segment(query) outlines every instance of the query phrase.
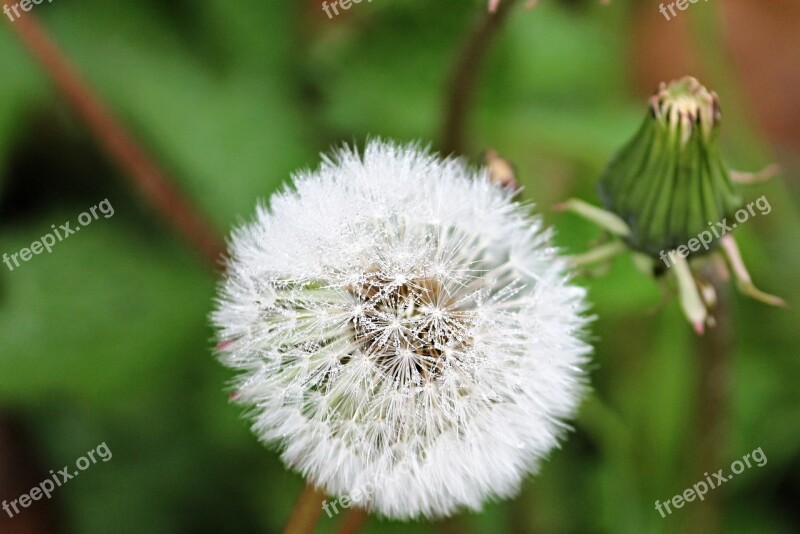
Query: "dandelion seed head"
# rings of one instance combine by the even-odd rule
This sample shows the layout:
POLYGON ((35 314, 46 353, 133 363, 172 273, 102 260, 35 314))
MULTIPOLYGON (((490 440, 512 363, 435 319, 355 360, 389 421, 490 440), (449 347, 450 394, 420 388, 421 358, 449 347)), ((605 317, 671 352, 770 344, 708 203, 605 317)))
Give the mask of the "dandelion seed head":
POLYGON ((581 338, 586 323, 584 290, 570 284, 564 265, 538 220, 513 200, 511 191, 489 181, 485 171, 472 170, 459 160, 442 159, 415 145, 403 146, 377 140, 369 142, 362 155, 346 148, 324 159, 320 169, 295 174, 292 187, 273 196, 269 207, 259 207, 255 221, 233 232, 228 269, 212 319, 226 348, 219 357, 236 372, 237 402, 250 407, 254 431, 263 442, 277 446, 285 463, 331 495, 361 495, 360 506, 392 518, 445 517, 463 508, 478 509, 487 499, 511 496, 562 437, 583 392, 583 368, 591 348, 581 338))

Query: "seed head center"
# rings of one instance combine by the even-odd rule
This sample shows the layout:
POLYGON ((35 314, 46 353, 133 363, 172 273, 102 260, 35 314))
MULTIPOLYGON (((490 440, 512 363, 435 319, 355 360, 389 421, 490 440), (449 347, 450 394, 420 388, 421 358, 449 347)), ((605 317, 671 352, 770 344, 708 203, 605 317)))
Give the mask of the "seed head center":
POLYGON ((388 377, 400 383, 426 383, 437 379, 448 364, 448 359, 455 350, 463 349, 468 342, 467 334, 470 312, 460 309, 456 301, 439 279, 434 277, 410 278, 400 281, 396 278, 388 279, 373 273, 361 284, 350 287, 350 291, 355 298, 354 308, 360 311, 360 319, 354 322, 353 329, 355 338, 361 345, 362 349, 388 377))

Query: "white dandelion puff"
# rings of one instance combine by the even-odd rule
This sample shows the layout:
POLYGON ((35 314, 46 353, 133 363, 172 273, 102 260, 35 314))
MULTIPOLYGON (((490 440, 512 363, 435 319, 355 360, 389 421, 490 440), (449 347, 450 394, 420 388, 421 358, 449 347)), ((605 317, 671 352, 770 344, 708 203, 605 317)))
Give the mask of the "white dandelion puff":
POLYGON ((362 507, 391 518, 444 517, 464 508, 477 509, 488 499, 512 496, 563 435, 583 393, 583 369, 591 348, 581 339, 586 325, 584 291, 572 284, 540 221, 512 200, 513 192, 489 181, 486 171, 473 171, 459 160, 439 158, 415 145, 403 146, 375 140, 368 143, 362 156, 345 148, 323 162, 319 170, 294 175, 293 187, 273 196, 269 207, 259 207, 255 221, 233 232, 228 270, 213 317, 222 344, 221 361, 237 371, 237 401, 251 408, 254 431, 263 442, 278 445, 283 462, 331 495, 352 495, 362 507))

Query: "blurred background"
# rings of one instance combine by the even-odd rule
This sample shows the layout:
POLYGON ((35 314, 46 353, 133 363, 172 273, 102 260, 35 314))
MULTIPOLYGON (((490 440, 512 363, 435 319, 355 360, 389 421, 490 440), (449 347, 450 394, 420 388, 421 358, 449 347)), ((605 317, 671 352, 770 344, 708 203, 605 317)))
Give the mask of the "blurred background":
MULTIPOLYGON (((627 255, 619 258, 605 277, 578 279, 588 288, 595 315, 592 390, 567 441, 524 486, 518 498, 437 523, 399 523, 369 518, 364 532, 496 533, 800 532, 800 329, 798 325, 800 253, 800 4, 795 0, 713 0, 691 4, 668 22, 655 1, 542 0, 534 11, 515 10, 492 43, 481 69, 464 141, 465 156, 477 162, 489 146, 514 162, 526 192, 568 253, 583 252, 599 231, 575 217, 554 212, 551 206, 573 195, 597 204, 596 181, 608 159, 636 130, 646 111, 646 99, 660 82, 692 74, 720 94, 723 108, 722 144, 732 168, 754 171, 774 161, 785 169, 779 179, 744 190, 747 202, 766 194, 773 212, 750 220, 735 233, 757 286, 789 301, 789 310, 770 308, 735 294, 732 298, 732 349, 723 366, 704 372, 697 341, 674 299, 665 303, 657 283, 637 273, 627 255), (663 519, 654 507, 760 446, 768 461, 663 519), (707 404, 708 392, 698 384, 713 385, 716 402, 707 404)), ((0 266, 0 500, 12 500, 105 441, 113 455, 14 518, 0 511, 0 533, 144 533, 280 532, 304 483, 252 436, 239 408, 228 402, 230 373, 215 361, 209 318, 218 273, 169 226, 106 153, 14 32, 14 23, 5 16, 0 28, 0 253, 14 253, 108 197, 116 212, 12 271, 0 266)), ((222 236, 300 168, 317 166, 319 153, 343 142, 362 144, 371 135, 440 144, 450 78, 470 34, 485 15, 485 1, 376 0, 357 4, 330 20, 317 1, 57 0, 33 6, 33 13, 90 84, 222 236)), ((335 532, 343 519, 322 516, 319 532, 335 532)))

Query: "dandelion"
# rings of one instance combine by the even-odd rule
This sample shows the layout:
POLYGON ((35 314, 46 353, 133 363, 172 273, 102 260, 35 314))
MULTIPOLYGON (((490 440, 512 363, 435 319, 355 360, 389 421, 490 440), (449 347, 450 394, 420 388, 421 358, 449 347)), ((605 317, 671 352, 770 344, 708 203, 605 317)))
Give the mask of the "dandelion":
POLYGON ((599 225, 617 238, 573 259, 574 264, 583 266, 606 261, 627 250, 633 251, 636 264, 644 271, 657 277, 673 275, 683 313, 698 334, 704 333, 706 325, 713 326, 717 297, 716 291, 701 271, 705 265, 703 256, 711 255, 711 264, 724 280, 729 277, 728 268, 715 251, 719 246, 736 278, 739 290, 746 295, 773 306, 785 306, 784 300, 756 289, 741 257, 739 250, 727 224, 742 205, 742 196, 737 185, 761 182, 778 171, 773 165, 759 173, 732 172, 723 160, 719 145, 721 109, 717 94, 707 89, 695 78, 685 77, 668 84, 664 82, 650 100, 648 112, 639 130, 609 164, 599 182, 599 190, 605 210, 574 198, 560 205, 559 209, 572 211, 599 225), (657 260, 662 260, 668 268, 673 267, 668 274, 657 260))
POLYGON ((277 445, 285 464, 331 495, 350 495, 357 505, 390 518, 442 517, 463 508, 478 509, 486 499, 513 496, 521 482, 560 441, 584 391, 584 366, 591 348, 581 339, 587 322, 584 290, 571 284, 564 265, 540 221, 511 199, 514 192, 488 179, 488 170, 472 170, 459 160, 439 158, 416 145, 402 146, 376 140, 369 142, 362 156, 347 148, 324 160, 318 171, 296 174, 293 187, 273 196, 269 207, 259 207, 255 221, 233 232, 228 269, 213 320, 219 331, 221 361, 238 372, 236 401, 251 408, 254 432, 267 444, 277 445))

